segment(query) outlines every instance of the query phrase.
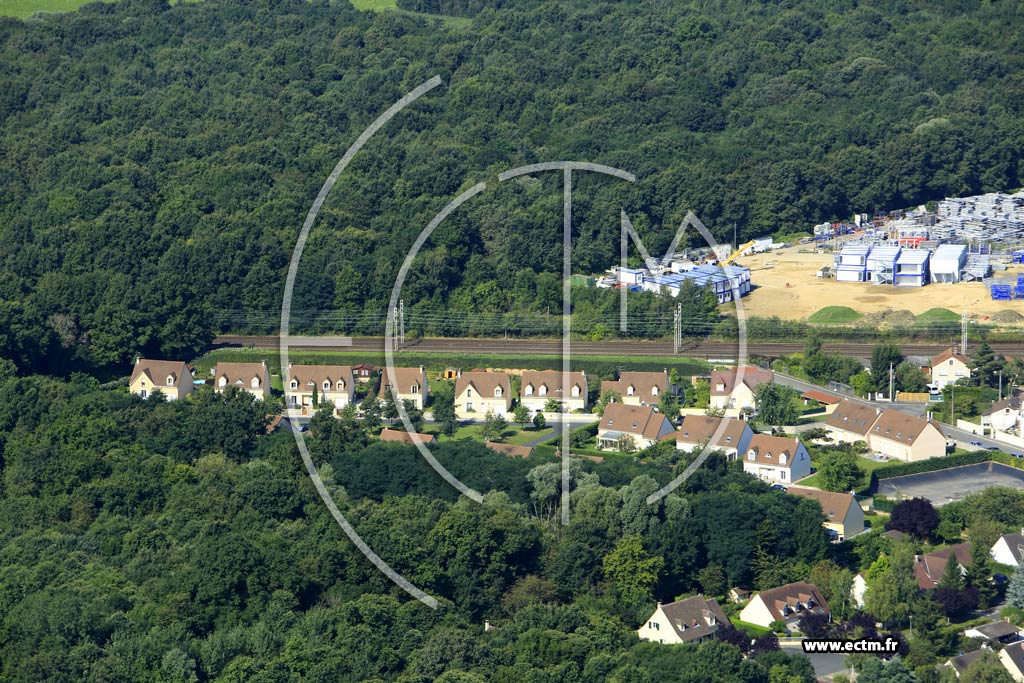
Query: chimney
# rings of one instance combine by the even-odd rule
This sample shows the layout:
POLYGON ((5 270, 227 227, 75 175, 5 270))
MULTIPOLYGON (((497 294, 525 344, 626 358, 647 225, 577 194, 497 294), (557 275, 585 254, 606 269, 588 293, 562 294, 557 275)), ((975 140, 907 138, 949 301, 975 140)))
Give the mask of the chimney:
POLYGON ((494 627, 489 620, 485 620, 484 625, 484 632, 488 632, 493 630, 495 628, 494 627))
POLYGON ((264 367, 266 367, 267 364, 266 359, 264 359, 261 361, 261 365, 264 367))

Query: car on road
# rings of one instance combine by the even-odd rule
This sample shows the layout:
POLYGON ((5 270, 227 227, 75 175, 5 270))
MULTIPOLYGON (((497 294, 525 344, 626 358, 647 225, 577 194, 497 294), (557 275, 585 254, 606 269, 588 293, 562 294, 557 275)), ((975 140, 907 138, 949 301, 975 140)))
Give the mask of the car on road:
POLYGON ((1009 454, 1012 455, 1010 456, 1017 458, 1024 458, 1024 454, 1017 452, 1013 452, 1009 454))
POLYGON ((985 449, 991 451, 997 451, 1002 450, 997 446, 986 446, 985 449))
POLYGON ((981 442, 977 441, 972 441, 971 440, 970 445, 980 447, 984 445, 981 442))
POLYGON ((786 492, 788 488, 780 484, 774 484, 770 486, 770 490, 784 492, 786 492))

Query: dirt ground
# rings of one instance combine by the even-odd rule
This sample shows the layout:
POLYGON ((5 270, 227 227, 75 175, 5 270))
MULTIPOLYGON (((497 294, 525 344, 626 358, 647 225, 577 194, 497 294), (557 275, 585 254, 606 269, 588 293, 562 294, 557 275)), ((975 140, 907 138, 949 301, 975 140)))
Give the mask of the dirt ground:
MULTIPOLYGON (((980 320, 986 320, 995 314, 1011 310, 1024 315, 1024 301, 993 301, 987 288, 981 283, 933 284, 921 288, 841 282, 815 277, 821 266, 833 264, 833 254, 799 253, 797 246, 741 259, 738 264, 751 268, 751 279, 755 289, 742 301, 746 315, 762 317, 776 316, 785 319, 804 319, 822 308, 832 305, 846 306, 865 314, 881 311, 908 311, 916 316, 932 308, 945 308, 957 313, 966 310, 980 320)), ((1020 264, 1014 264, 1007 271, 996 274, 999 279, 1014 277, 1024 269, 1020 264)))

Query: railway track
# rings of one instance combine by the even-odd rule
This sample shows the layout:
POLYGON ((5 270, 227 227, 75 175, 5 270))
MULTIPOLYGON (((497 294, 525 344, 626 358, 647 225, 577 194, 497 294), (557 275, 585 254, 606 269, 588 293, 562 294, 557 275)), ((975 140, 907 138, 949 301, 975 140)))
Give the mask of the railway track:
MULTIPOLYGON (((518 339, 424 338, 405 345, 403 350, 425 353, 452 354, 456 353, 535 356, 558 355, 562 352, 562 341, 555 339, 518 339)), ((627 356, 650 357, 674 355, 672 341, 573 341, 570 349, 574 356, 627 356)), ((685 342, 679 355, 700 358, 736 359, 739 346, 734 342, 685 342)), ((278 349, 280 339, 276 336, 223 335, 214 338, 213 348, 234 348, 278 349)), ((802 351, 805 346, 802 342, 751 342, 747 344, 748 356, 776 357, 802 351)), ((870 358, 874 343, 823 343, 823 351, 861 358, 870 358)), ((384 348, 383 337, 353 337, 350 347, 336 347, 336 350, 379 352, 384 348)), ((904 355, 933 356, 948 346, 936 343, 913 343, 901 345, 904 355)), ((994 352, 1015 356, 1024 354, 1024 343, 991 343, 994 352)), ((292 349, 313 348, 324 350, 322 346, 303 347, 301 343, 291 344, 292 349)))

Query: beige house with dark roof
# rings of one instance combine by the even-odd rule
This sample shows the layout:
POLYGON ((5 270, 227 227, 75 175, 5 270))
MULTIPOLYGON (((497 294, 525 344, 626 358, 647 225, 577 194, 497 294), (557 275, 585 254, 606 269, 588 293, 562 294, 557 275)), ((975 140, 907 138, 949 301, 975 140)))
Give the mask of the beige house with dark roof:
POLYGON ((748 445, 743 458, 744 471, 770 483, 789 484, 811 474, 811 458, 806 448, 798 438, 791 438, 762 434, 754 434, 748 445))
POLYGON ((1024 642, 1017 642, 1008 645, 998 652, 998 657, 1000 662, 1016 683, 1024 682, 1024 642))
POLYGON ((283 378, 283 382, 286 406, 291 409, 302 408, 310 409, 314 407, 313 395, 315 390, 318 406, 331 405, 340 410, 354 400, 354 378, 351 366, 296 364, 289 364, 288 369, 283 378))
POLYGON ((696 449, 709 445, 724 452, 727 457, 736 459, 739 453, 745 453, 754 434, 748 422, 734 418, 721 418, 702 415, 686 415, 675 435, 677 449, 686 452, 692 452, 696 449), (721 427, 721 432, 717 439, 713 438, 721 427))
POLYGON ((129 391, 144 398, 152 396, 154 392, 159 392, 169 400, 176 400, 183 399, 193 391, 193 378, 186 363, 182 361, 174 361, 143 359, 139 358, 135 362, 129 384, 129 391))
POLYGON ((860 505, 851 493, 838 493, 805 487, 791 486, 786 489, 789 494, 815 500, 821 506, 825 519, 823 526, 834 534, 834 540, 841 542, 864 531, 864 513, 860 505))
POLYGON ((568 372, 568 387, 563 387, 564 372, 553 370, 525 370, 522 375, 520 390, 520 403, 534 412, 544 411, 548 400, 554 399, 560 403, 562 412, 585 411, 588 407, 588 386, 586 374, 582 372, 568 372))
POLYGON ((412 402, 416 408, 422 410, 429 395, 428 381, 424 366, 418 368, 402 367, 391 368, 395 376, 396 386, 392 391, 391 378, 387 368, 381 369, 381 377, 382 395, 387 391, 391 391, 396 400, 401 401, 408 400, 412 402))
POLYGON ((872 450, 907 462, 911 462, 944 456, 946 452, 946 438, 935 424, 928 420, 889 408, 881 413, 869 431, 868 444, 872 450))
POLYGON ((712 371, 710 379, 710 404, 712 408, 739 411, 745 408, 755 408, 754 394, 760 385, 773 382, 773 373, 769 370, 764 370, 750 366, 744 366, 740 368, 712 371))
POLYGON ((504 372, 491 372, 473 371, 461 373, 456 380, 455 393, 455 412, 459 419, 483 420, 489 410, 506 418, 510 411, 512 399, 510 377, 504 372))
POLYGON ((606 380, 601 383, 600 394, 602 396, 609 392, 617 393, 621 398, 616 401, 624 404, 639 406, 658 405, 665 393, 677 391, 676 387, 671 387, 669 383, 669 373, 665 370, 661 372, 622 371, 618 380, 606 380))
POLYGON ((731 625, 716 600, 699 595, 667 604, 658 603, 657 607, 643 626, 637 632, 639 639, 667 644, 698 643, 713 637, 719 629, 731 625))
POLYGON ((864 441, 874 451, 896 459, 912 462, 945 455, 945 437, 935 424, 925 419, 894 409, 887 409, 880 412, 871 406, 849 400, 843 400, 824 424, 835 441, 846 442, 864 441))
POLYGON ((830 616, 830 609, 824 597, 815 585, 801 581, 757 593, 743 609, 740 613, 740 619, 745 622, 768 628, 772 622, 779 621, 785 623, 789 631, 797 630, 797 623, 804 614, 810 612, 826 616, 830 616))
POLYGON ((952 347, 935 356, 931 361, 931 384, 941 389, 948 385, 971 376, 970 366, 971 362, 969 358, 956 352, 952 347))
POLYGON ((232 387, 240 388, 252 394, 260 400, 270 396, 271 390, 269 371, 265 361, 258 363, 247 363, 225 362, 218 363, 212 372, 214 380, 214 391, 223 392, 232 387))
POLYGON ((618 450, 626 437, 631 437, 637 450, 648 448, 674 431, 669 420, 652 406, 634 406, 610 402, 606 407, 598 428, 597 439, 598 447, 603 450, 618 450))
POLYGON ((826 430, 835 441, 852 443, 858 441, 868 442, 868 432, 878 417, 879 411, 871 406, 851 400, 845 399, 838 404, 825 423, 826 430))

